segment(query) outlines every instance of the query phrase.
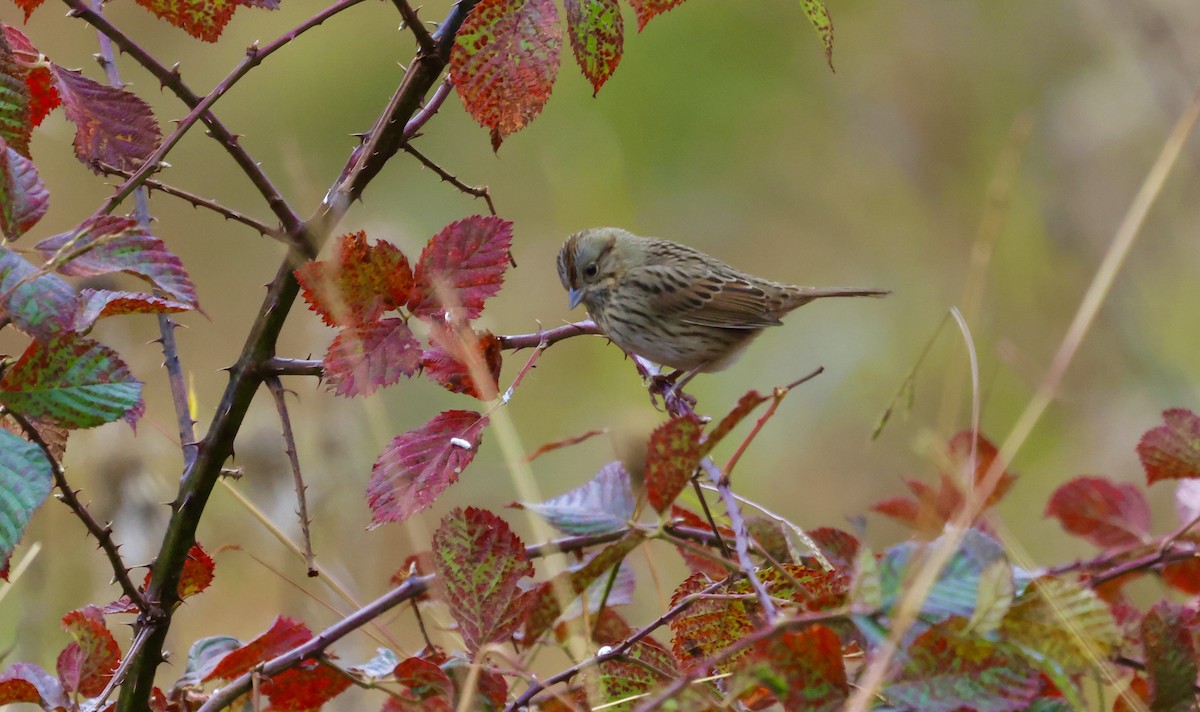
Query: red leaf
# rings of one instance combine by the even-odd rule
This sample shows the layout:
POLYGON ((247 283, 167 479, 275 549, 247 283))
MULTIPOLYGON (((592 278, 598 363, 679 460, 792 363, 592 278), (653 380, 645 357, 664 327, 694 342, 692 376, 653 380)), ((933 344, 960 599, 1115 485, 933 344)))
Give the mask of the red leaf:
MULTIPOLYGON (((972 431, 964 430, 952 437, 949 443, 949 456, 955 471, 948 473, 956 484, 963 478, 956 476, 968 468, 972 441, 972 431)), ((976 450, 975 485, 980 486, 998 455, 998 451, 994 444, 981 434, 976 434, 974 439, 976 450)), ((992 507, 1008 492, 1017 476, 1006 471, 1000 475, 995 487, 985 503, 985 507, 992 507)), ((948 518, 953 510, 941 512, 948 518)))
POLYGON ((452 410, 437 415, 420 428, 398 436, 384 450, 374 464, 370 483, 367 490, 368 503, 372 511, 372 527, 388 522, 402 522, 410 516, 429 507, 442 492, 457 480, 460 473, 473 459, 481 441, 483 429, 489 420, 473 411, 452 410))
POLYGON ((685 0, 629 0, 630 4, 634 9, 638 19, 638 28, 639 32, 645 27, 648 22, 656 16, 669 10, 681 4, 685 0))
POLYGON ((687 485, 701 458, 701 451, 699 442, 701 423, 697 416, 690 413, 683 417, 673 418, 654 430, 649 439, 645 471, 645 478, 649 502, 660 514, 668 508, 687 485))
POLYGON ((403 320, 398 318, 389 318, 378 321, 351 326, 340 331, 328 348, 324 361, 324 374, 330 388, 339 396, 365 396, 394 383, 404 376, 411 376, 421 363, 420 346, 403 320))
POLYGON ((434 565, 438 575, 436 584, 456 621, 469 653, 473 655, 485 644, 506 641, 521 626, 527 614, 530 598, 519 586, 519 581, 535 573, 523 545, 504 520, 487 510, 468 508, 454 510, 444 519, 433 537, 434 565))
POLYGON ((247 3, 225 0, 137 0, 139 4, 161 19, 176 27, 182 29, 192 36, 207 42, 215 42, 239 6, 247 3))
POLYGON ((30 160, 0 139, 0 232, 10 240, 14 240, 26 232, 46 214, 49 206, 49 194, 34 165, 30 160))
POLYGON ((86 697, 94 697, 103 691, 121 659, 121 651, 111 633, 107 628, 100 608, 91 605, 68 613, 62 618, 62 626, 74 639, 59 655, 57 667, 58 674, 67 692, 77 692, 86 697))
POLYGON ((450 57, 450 73, 455 79, 454 84, 467 110, 481 126, 490 129, 493 149, 497 150, 505 138, 521 129, 537 116, 549 98, 557 73, 562 39, 557 10, 552 0, 482 0, 472 10, 460 28, 450 57))
POLYGON ((207 589, 214 577, 215 563, 199 543, 195 543, 190 549, 181 571, 180 578, 177 589, 180 600, 185 599, 200 593, 207 589))
POLYGON ((0 705, 23 702, 38 704, 47 710, 70 709, 70 703, 61 681, 35 664, 18 662, 12 665, 0 675, 0 705))
MULTIPOLYGON (((1171 587, 1192 595, 1200 594, 1200 558, 1192 557, 1165 566, 1162 571, 1163 581, 1171 587)), ((1181 539, 1190 543, 1193 547, 1200 548, 1200 534, 1190 532, 1181 539)))
POLYGON ((809 536, 820 547, 821 551, 837 571, 846 572, 852 571, 860 548, 860 542, 856 537, 842 530, 830 527, 819 527, 808 532, 809 536))
POLYGON ((80 293, 80 304, 71 329, 81 334, 88 332, 100 318, 129 314, 162 313, 176 313, 194 310, 196 306, 142 292, 83 289, 80 293))
POLYGON ((420 658, 413 657, 405 660, 395 666, 393 675, 400 686, 398 698, 390 699, 383 712, 390 710, 403 711, 429 710, 433 712, 452 712, 454 708, 454 685, 448 676, 436 663, 420 658))
POLYGON ((39 273, 39 269, 14 252, 0 246, 0 318, 6 318, 24 332, 41 341, 49 341, 70 329, 78 306, 78 298, 73 288, 57 275, 39 273))
MULTIPOLYGON (((15 28, 5 25, 3 29, 14 60, 23 72, 23 79, 27 87, 29 98, 29 121, 26 131, 39 126, 48 113, 61 104, 61 100, 54 86, 49 63, 24 34, 15 28)), ((19 6, 23 6, 23 0, 14 0, 19 6)), ((32 5, 36 6, 42 0, 36 0, 32 5)), ((22 153, 28 157, 28 151, 24 149, 22 153)))
POLYGON ((1195 704, 1194 686, 1197 675, 1197 663, 1191 628, 1195 625, 1195 613, 1168 601, 1160 601, 1147 614, 1142 623, 1141 636, 1145 651, 1146 670, 1153 692, 1151 710, 1190 710, 1195 704))
POLYGON ((148 104, 136 95, 119 88, 97 83, 78 72, 52 64, 50 72, 67 117, 76 127, 74 146, 77 158, 98 173, 95 163, 101 162, 129 171, 136 170, 157 148, 162 138, 159 127, 148 104))
POLYGON ((369 246, 364 231, 343 236, 336 244, 330 260, 309 262, 296 269, 294 273, 312 310, 318 313, 328 326, 350 326, 376 321, 383 312, 397 309, 405 304, 412 288, 412 273, 405 255, 393 245, 383 240, 369 246))
POLYGON ((262 683, 261 690, 271 702, 270 709, 281 711, 295 711, 320 710, 326 702, 338 696, 351 685, 351 681, 347 676, 337 669, 313 659, 306 659, 299 664, 273 676, 262 683))
POLYGON ((1079 536, 1100 547, 1115 547, 1132 546, 1143 542, 1148 535, 1150 512, 1144 497, 1138 488, 1128 483, 1114 483, 1102 477, 1079 477, 1059 487, 1050 498, 1044 516, 1055 516, 1069 533, 1079 536))
POLYGON ((170 298, 194 308, 198 308, 194 285, 178 257, 171 252, 164 242, 129 217, 103 216, 89 219, 74 230, 48 238, 37 244, 35 248, 63 274, 86 277, 118 273, 130 274, 146 280, 166 293, 170 298))
POLYGON ((1200 417, 1188 409, 1174 408, 1163 412, 1164 424, 1147 431, 1142 437, 1137 447, 1137 453, 1145 470, 1149 484, 1165 479, 1200 478, 1200 417))
POLYGON ((757 643, 746 657, 743 673, 768 685, 785 709, 819 711, 840 709, 849 692, 839 636, 823 625, 813 625, 800 632, 786 631, 757 643))
POLYGON ((424 249, 415 269, 415 283, 408 305, 413 314, 421 318, 450 321, 473 320, 481 314, 485 300, 499 291, 509 262, 509 250, 512 238, 512 223, 496 217, 476 215, 450 224, 431 239, 424 249), (446 320, 446 314, 452 314, 452 319, 446 320))
POLYGON ((502 364, 502 352, 499 338, 488 331, 470 332, 450 329, 435 325, 429 336, 434 348, 424 351, 420 357, 420 365, 424 374, 451 392, 470 395, 481 400, 490 400, 496 397, 498 390, 498 381, 502 364), (472 374, 472 369, 468 364, 478 362, 478 368, 485 370, 489 378, 489 384, 483 389, 479 388, 472 374), (466 334, 471 334, 475 343, 466 343, 466 334))
POLYGON ((25 14, 25 20, 27 23, 33 11, 45 1, 43 0, 13 0, 17 7, 23 10, 25 14))
POLYGON ((283 616, 278 616, 270 629, 256 637, 255 639, 228 653, 222 659, 202 681, 206 682, 216 679, 231 680, 252 669, 259 664, 271 659, 308 641, 314 636, 304 624, 283 616))
POLYGON ((623 20, 617 0, 564 0, 569 37, 575 58, 583 74, 593 85, 595 95, 612 74, 620 62, 623 42, 623 20))

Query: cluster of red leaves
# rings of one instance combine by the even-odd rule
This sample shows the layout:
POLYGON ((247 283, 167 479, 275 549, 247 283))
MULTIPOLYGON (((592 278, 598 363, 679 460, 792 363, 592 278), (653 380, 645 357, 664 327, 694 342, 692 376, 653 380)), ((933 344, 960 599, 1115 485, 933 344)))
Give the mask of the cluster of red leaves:
MULTIPOLYGON (((278 9, 280 0, 188 0, 184 3, 173 0, 137 0, 140 5, 161 19, 197 38, 209 42, 215 42, 238 8, 243 6, 278 9)), ((26 21, 45 0, 13 0, 14 4, 24 11, 26 21)))

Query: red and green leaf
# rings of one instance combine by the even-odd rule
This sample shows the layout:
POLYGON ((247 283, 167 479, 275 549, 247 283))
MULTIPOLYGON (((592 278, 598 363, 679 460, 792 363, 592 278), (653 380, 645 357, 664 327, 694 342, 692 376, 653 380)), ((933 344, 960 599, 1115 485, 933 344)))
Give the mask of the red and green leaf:
MULTIPOLYGON (((25 129, 25 150, 10 141, 11 145, 28 158, 27 148, 28 132, 40 125, 47 114, 62 103, 54 84, 50 69, 52 65, 32 44, 26 36, 14 27, 3 25, 4 35, 27 88, 29 99, 29 118, 28 125, 25 129)), ((5 109, 0 109, 0 115, 5 113, 5 109)), ((4 105, 4 101, 0 98, 0 106, 4 105)), ((2 74, 7 74, 9 70, 4 70, 2 74)), ((8 133, 3 136, 8 140, 8 133)), ((23 4, 18 0, 17 5, 23 4)))
MULTIPOLYGON (((603 702, 610 703, 620 700, 626 700, 650 692, 668 682, 678 674, 678 665, 669 650, 651 638, 643 638, 632 646, 619 658, 605 661, 598 666, 599 684, 603 702)), ((604 709, 631 709, 633 705, 621 707, 608 706, 604 709)))
POLYGON ((18 412, 46 420, 73 429, 92 427, 115 420, 134 410, 141 402, 142 383, 134 378, 114 351, 92 340, 65 337, 46 343, 32 342, 18 361, 9 368, 0 379, 0 402, 18 412))
POLYGON ((521 626, 527 615, 531 598, 520 586, 522 579, 533 575, 533 567, 526 555, 524 545, 504 520, 487 510, 469 508, 454 510, 444 519, 433 537, 433 560, 437 574, 436 585, 449 607, 469 652, 473 655, 484 645, 508 640, 521 626))
POLYGON ((834 34, 833 24, 829 12, 821 0, 801 0, 802 9, 809 22, 820 38, 823 46, 827 62, 832 71, 833 67, 832 59, 834 34))
POLYGON ((9 319, 17 328, 41 341, 48 341, 69 330, 73 324, 79 301, 74 289, 57 275, 40 273, 39 269, 11 250, 0 246, 0 317, 9 319))
MULTIPOLYGON (((672 634, 672 643, 675 656, 685 670, 694 668, 751 633, 754 627, 747 613, 745 601, 732 596, 728 598, 709 598, 697 599, 679 615, 669 621, 672 634)), ((697 572, 693 574, 677 587, 672 597, 671 604, 674 608, 690 596, 710 586, 712 582, 705 574, 697 572)), ((722 672, 732 670, 735 663, 745 652, 745 650, 718 667, 722 672)))
POLYGON ((1169 601, 1164 600, 1155 605, 1142 620, 1141 637, 1145 652, 1146 669, 1152 692, 1151 710, 1191 710, 1195 704, 1195 684, 1197 676, 1197 662, 1192 630, 1195 624, 1195 613, 1169 601))
POLYGON ((701 422, 693 413, 681 417, 673 418, 654 430, 649 439, 645 469, 645 477, 649 504, 660 514, 668 508, 687 485, 702 457, 700 444, 701 422))
MULTIPOLYGON (((707 555, 690 547, 676 545, 676 549, 690 571, 703 573, 714 580, 719 580, 729 574, 730 566, 719 557, 719 549, 710 547, 703 550, 707 555)), ((696 530, 710 537, 720 536, 727 544, 734 541, 735 535, 732 529, 718 525, 718 529, 715 533, 709 522, 698 514, 674 504, 670 511, 670 517, 675 526, 696 530)))
POLYGON ((412 657, 401 662, 395 666, 392 673, 396 681, 400 686, 396 697, 392 698, 384 708, 384 712, 391 710, 398 712, 417 712, 421 710, 430 710, 434 712, 452 712, 454 708, 454 685, 448 675, 436 664, 428 660, 412 657))
POLYGON ((303 297, 328 326, 351 326, 375 321, 385 312, 397 309, 407 303, 413 284, 412 272, 405 254, 385 240, 368 245, 365 231, 342 236, 336 243, 333 256, 329 260, 309 262, 296 269, 294 273, 302 289, 303 297))
POLYGON ((368 503, 372 511, 372 527, 389 522, 400 522, 430 506, 442 492, 457 480, 460 473, 473 459, 481 443, 482 433, 489 420, 473 411, 450 410, 437 415, 421 427, 398 436, 383 451, 374 464, 367 492, 368 503))
POLYGON ((861 545, 858 539, 844 530, 830 527, 819 527, 808 532, 809 536, 818 546, 825 557, 836 570, 849 573, 854 569, 854 564, 858 557, 861 545))
POLYGON ((120 648, 106 625, 100 608, 90 605, 84 608, 67 613, 62 620, 62 626, 74 640, 59 655, 57 665, 59 678, 67 692, 76 692, 86 697, 97 696, 104 690, 121 660, 120 648))
POLYGON ((76 130, 74 145, 76 156, 81 162, 99 172, 94 166, 98 162, 108 164, 129 171, 136 170, 154 153, 162 139, 161 131, 148 104, 139 97, 123 89, 95 82, 79 72, 51 64, 50 73, 68 120, 75 124, 76 130))
POLYGON ((485 301, 500 290, 510 259, 509 254, 512 238, 512 223, 496 217, 475 215, 450 224, 431 239, 422 252, 415 269, 415 283, 408 305, 413 314, 421 318, 442 321, 474 320, 481 314, 485 301))
POLYGON ((1147 539, 1150 519, 1149 507, 1140 489, 1128 483, 1115 483, 1103 477, 1079 477, 1059 487, 1049 500, 1045 515, 1058 519, 1065 530, 1100 547, 1117 547, 1137 545, 1147 539))
POLYGON ((560 532, 570 535, 596 534, 621 530, 627 526, 634 513, 635 499, 631 488, 629 475, 620 461, 615 461, 605 466, 588 482, 559 496, 537 503, 521 502, 518 506, 538 513, 560 532))
POLYGON ((79 293, 80 303, 71 328, 76 333, 87 333, 100 318, 127 314, 176 313, 195 310, 196 306, 143 292, 84 289, 79 293))
POLYGON ((519 131, 538 115, 549 98, 558 72, 562 39, 557 10, 553 0, 482 0, 472 9, 459 31, 450 57, 450 72, 465 108, 480 125, 490 130, 493 149, 497 150, 506 137, 519 131))
POLYGON ((488 331, 478 332, 452 328, 435 323, 430 332, 430 340, 433 347, 420 353, 420 366, 424 375, 453 393, 463 393, 482 400, 489 400, 496 396, 502 363, 502 353, 500 339, 488 331), (486 388, 479 388, 473 373, 472 363, 485 372, 489 382, 486 388))
POLYGON ((53 485, 53 477, 50 464, 39 447, 4 429, 0 429, 0 570, 7 571, 9 558, 24 532, 33 514, 46 499, 53 485))
POLYGON ((617 0, 564 0, 569 38, 575 58, 583 74, 593 85, 595 95, 615 71, 621 59, 623 39, 623 20, 617 0))
POLYGON ((31 161, 0 139, 0 231, 8 240, 15 240, 27 231, 45 215, 49 206, 49 193, 31 161))
POLYGON ((46 710, 71 709, 71 704, 60 680, 35 664, 17 662, 0 674, 0 706, 16 703, 36 703, 46 710))
POLYGON ((1137 445, 1137 453, 1145 470, 1149 485, 1164 479, 1200 478, 1200 416, 1185 408, 1175 408, 1163 412, 1164 424, 1147 431, 1137 445))
POLYGON ((641 31, 651 19, 683 3, 685 0, 629 0, 630 5, 632 6, 636 14, 638 21, 638 30, 641 31))
POLYGON ((413 336, 406 322, 398 318, 388 318, 377 321, 359 324, 343 328, 331 343, 323 361, 325 380, 337 396, 365 396, 415 373, 421 362, 420 344, 413 336))
POLYGON ((823 625, 813 625, 800 632, 785 631, 765 639, 753 646, 745 658, 738 678, 752 680, 767 689, 786 709, 818 712, 840 710, 849 692, 839 636, 823 625))
POLYGON ((33 127, 30 104, 31 98, 26 78, 28 71, 17 59, 6 34, 0 37, 0 138, 25 158, 29 156, 29 143, 33 127))
POLYGON ((311 631, 303 624, 284 616, 279 616, 268 630, 258 636, 253 640, 223 655, 220 660, 203 679, 204 683, 215 679, 230 680, 252 669, 261 663, 271 659, 308 641, 313 637, 311 631))
POLYGON ((270 701, 272 710, 321 710, 325 704, 345 691, 351 684, 350 678, 336 668, 315 659, 306 659, 300 663, 263 681, 261 688, 262 692, 270 701))
POLYGON ((197 38, 207 42, 215 42, 218 38, 238 7, 248 3, 231 0, 137 0, 139 4, 159 18, 197 38))

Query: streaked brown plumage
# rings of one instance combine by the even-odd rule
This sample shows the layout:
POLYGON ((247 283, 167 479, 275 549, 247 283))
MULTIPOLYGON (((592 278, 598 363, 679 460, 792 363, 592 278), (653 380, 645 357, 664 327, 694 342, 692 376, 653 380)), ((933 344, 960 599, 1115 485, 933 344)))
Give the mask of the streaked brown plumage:
POLYGON ((581 303, 603 331, 622 349, 658 364, 688 372, 710 372, 726 368, 763 328, 779 325, 781 316, 817 298, 840 296, 882 296, 889 292, 881 289, 800 287, 774 282, 746 274, 709 255, 669 240, 639 237, 619 228, 593 228, 571 235, 558 253, 558 271, 573 308, 581 303))

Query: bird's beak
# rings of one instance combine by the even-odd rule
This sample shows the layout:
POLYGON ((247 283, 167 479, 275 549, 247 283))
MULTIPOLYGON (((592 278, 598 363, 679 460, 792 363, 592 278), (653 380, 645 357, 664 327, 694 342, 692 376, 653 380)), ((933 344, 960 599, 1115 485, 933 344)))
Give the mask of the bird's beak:
POLYGON ((583 297, 582 290, 577 288, 572 288, 568 290, 569 302, 569 308, 574 309, 580 304, 583 297))

